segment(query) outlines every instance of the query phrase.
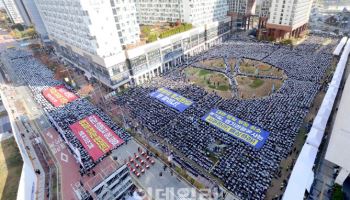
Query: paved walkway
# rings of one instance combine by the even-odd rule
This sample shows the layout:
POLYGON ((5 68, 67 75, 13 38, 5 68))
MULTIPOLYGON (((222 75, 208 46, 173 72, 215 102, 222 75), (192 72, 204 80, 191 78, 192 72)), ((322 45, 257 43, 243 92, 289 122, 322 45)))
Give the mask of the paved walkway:
MULTIPOLYGON (((164 165, 161 161, 152 157, 156 163, 150 166, 150 168, 146 170, 144 175, 141 175, 138 179, 136 176, 132 175, 134 179, 143 189, 147 191, 149 195, 156 199, 179 200, 186 199, 190 200, 194 200, 201 199, 197 191, 191 186, 187 183, 180 179, 173 173, 170 172, 169 168, 163 169, 164 165), (162 176, 159 176, 160 172, 162 172, 162 176), (184 192, 182 196, 180 192, 184 192)), ((139 146, 144 152, 146 150, 133 140, 130 140, 127 145, 123 145, 113 152, 113 156, 115 156, 122 162, 129 159, 129 157, 134 157, 134 153, 138 153, 139 146)))
MULTIPOLYGON (((18 115, 16 106, 13 103, 13 99, 17 98, 16 97, 9 94, 9 93, 12 89, 13 88, 5 87, 2 84, 2 90, 1 95, 7 108, 12 111, 9 113, 10 122, 14 124, 12 125, 17 127, 19 132, 16 131, 18 130, 13 130, 13 133, 16 134, 16 137, 21 140, 25 146, 25 150, 28 155, 30 159, 31 163, 27 163, 32 165, 34 169, 38 169, 41 173, 37 175, 37 181, 36 185, 37 185, 36 195, 38 199, 45 199, 45 174, 37 155, 33 147, 32 141, 29 138, 30 133, 27 133, 25 128, 21 121, 15 120, 20 118, 22 115, 18 115), (27 137, 23 137, 19 134, 26 133, 27 137), (10 100, 9 102, 7 99, 8 97, 10 100), (13 111, 14 114, 11 113, 13 111)), ((1 80, 2 82, 2 78, 1 76, 1 80)))

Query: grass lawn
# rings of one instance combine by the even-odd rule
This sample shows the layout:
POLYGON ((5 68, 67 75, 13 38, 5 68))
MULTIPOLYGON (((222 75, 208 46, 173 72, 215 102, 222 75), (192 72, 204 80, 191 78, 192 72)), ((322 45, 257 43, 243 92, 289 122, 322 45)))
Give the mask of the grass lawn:
POLYGON ((198 75, 201 76, 205 76, 213 72, 209 71, 211 70, 202 69, 200 70, 198 75))
POLYGON ((242 64, 244 65, 240 65, 240 70, 241 72, 251 74, 255 74, 256 70, 256 68, 254 66, 246 64, 242 64))
POLYGON ((268 65, 260 65, 257 67, 259 70, 266 71, 270 71, 272 67, 268 65))
POLYGON ((258 61, 247 59, 243 59, 243 61, 241 62, 239 67, 241 72, 244 73, 258 75, 268 75, 277 77, 281 77, 281 78, 285 77, 284 71, 276 67, 274 67, 265 63, 258 61))
POLYGON ((200 63, 208 67, 221 68, 226 68, 226 65, 223 58, 218 58, 216 59, 210 59, 201 61, 200 63))
POLYGON ((201 69, 198 74, 200 75, 197 75, 203 79, 199 80, 196 81, 200 81, 202 84, 203 85, 212 89, 222 91, 227 91, 230 89, 228 79, 224 74, 219 73, 210 71, 211 70, 205 70, 201 69))
POLYGON ((249 86, 252 88, 257 88, 263 85, 264 83, 264 81, 260 79, 255 79, 254 78, 253 83, 252 82, 249 86))
POLYGON ((212 92, 214 91, 218 93, 218 95, 225 97, 230 97, 232 96, 232 92, 230 89, 230 85, 228 77, 222 73, 217 72, 209 70, 192 67, 187 67, 184 71, 188 79, 195 84, 202 87, 208 91, 212 92))
POLYGON ((0 145, 0 199, 10 200, 14 200, 17 196, 17 192, 23 164, 22 159, 15 140, 12 136, 12 138, 2 141, 0 145))
POLYGON ((272 87, 275 87, 274 91, 278 91, 282 85, 284 80, 264 79, 255 78, 253 77, 238 76, 237 75, 236 80, 238 84, 238 88, 241 98, 254 98, 267 96, 271 95, 272 89, 272 87))

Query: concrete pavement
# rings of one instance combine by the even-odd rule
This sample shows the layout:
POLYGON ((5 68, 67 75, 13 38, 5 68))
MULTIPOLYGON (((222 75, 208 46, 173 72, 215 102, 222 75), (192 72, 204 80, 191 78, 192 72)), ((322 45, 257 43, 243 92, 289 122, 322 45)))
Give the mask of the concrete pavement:
POLYGON ((4 105, 9 112, 9 118, 12 125, 18 129, 13 131, 13 133, 17 139, 22 141, 25 146, 25 150, 27 154, 30 159, 31 163, 27 163, 32 165, 34 169, 38 169, 42 173, 37 174, 36 193, 36 197, 39 199, 45 199, 45 174, 40 162, 33 147, 32 141, 29 139, 31 134, 27 132, 22 122, 18 120, 22 115, 17 112, 16 104, 15 106, 13 101, 17 98, 11 95, 14 89, 10 86, 4 85, 4 81, 2 76, 0 76, 1 90, 0 94, 3 100, 4 105), (27 137, 21 137, 25 133, 27 137))

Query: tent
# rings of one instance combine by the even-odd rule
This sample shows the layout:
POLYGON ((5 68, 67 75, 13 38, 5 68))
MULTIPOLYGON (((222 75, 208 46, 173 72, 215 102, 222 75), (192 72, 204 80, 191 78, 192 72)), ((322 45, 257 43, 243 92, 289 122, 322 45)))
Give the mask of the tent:
POLYGON ((308 144, 304 144, 304 145, 301 151, 293 169, 292 173, 288 182, 288 185, 285 192, 283 196, 283 200, 302 200, 304 197, 305 190, 310 190, 313 181, 314 173, 312 170, 317 154, 318 149, 308 144))
POLYGON ((304 198, 305 190, 310 191, 314 178, 314 174, 312 170, 316 157, 318 149, 322 140, 323 136, 330 114, 332 110, 337 93, 342 79, 345 67, 347 63, 348 57, 350 53, 350 40, 348 40, 338 64, 329 88, 315 119, 311 130, 308 136, 307 140, 302 149, 294 167, 285 192, 282 200, 301 200, 304 198))
POLYGON ((333 53, 333 55, 339 56, 343 48, 346 43, 347 39, 347 37, 343 37, 340 42, 337 46, 333 53))

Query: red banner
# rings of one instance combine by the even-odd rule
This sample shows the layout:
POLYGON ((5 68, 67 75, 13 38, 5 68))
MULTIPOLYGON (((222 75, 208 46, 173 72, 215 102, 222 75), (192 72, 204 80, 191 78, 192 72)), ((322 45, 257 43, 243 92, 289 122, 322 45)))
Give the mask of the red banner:
POLYGON ((111 150, 122 144, 124 141, 117 135, 96 115, 92 115, 86 118, 74 123, 74 124, 70 125, 70 128, 78 139, 82 144, 94 161, 98 160, 101 157, 111 150))
POLYGON ((58 86, 52 87, 44 89, 42 92, 44 96, 54 107, 58 107, 65 104, 73 101, 79 98, 73 93, 67 90, 64 86, 65 85, 60 85, 58 86))

